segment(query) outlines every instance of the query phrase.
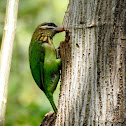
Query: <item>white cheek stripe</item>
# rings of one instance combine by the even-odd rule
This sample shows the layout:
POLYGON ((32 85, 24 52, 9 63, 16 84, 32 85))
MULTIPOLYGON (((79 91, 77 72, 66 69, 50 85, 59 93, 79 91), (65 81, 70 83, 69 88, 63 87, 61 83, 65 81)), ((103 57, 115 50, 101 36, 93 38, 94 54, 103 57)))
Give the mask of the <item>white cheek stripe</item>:
POLYGON ((51 28, 56 28, 52 26, 40 26, 40 28, 44 29, 51 28))

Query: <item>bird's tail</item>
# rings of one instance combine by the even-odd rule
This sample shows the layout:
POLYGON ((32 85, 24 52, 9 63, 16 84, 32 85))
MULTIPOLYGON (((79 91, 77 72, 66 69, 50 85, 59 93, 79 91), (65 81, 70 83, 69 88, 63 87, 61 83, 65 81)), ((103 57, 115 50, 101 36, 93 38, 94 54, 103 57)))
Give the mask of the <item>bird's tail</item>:
POLYGON ((45 93, 47 97, 50 102, 53 109, 55 113, 56 115, 57 113, 57 109, 53 99, 53 94, 51 93, 45 93))

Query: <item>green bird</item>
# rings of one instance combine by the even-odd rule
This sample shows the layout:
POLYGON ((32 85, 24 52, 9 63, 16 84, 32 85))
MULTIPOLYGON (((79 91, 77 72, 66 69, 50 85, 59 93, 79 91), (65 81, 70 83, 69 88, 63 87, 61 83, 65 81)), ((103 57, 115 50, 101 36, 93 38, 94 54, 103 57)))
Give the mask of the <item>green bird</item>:
POLYGON ((45 94, 50 102, 55 113, 57 113, 57 109, 53 99, 53 94, 56 88, 60 77, 61 63, 61 59, 58 59, 57 56, 56 50, 53 44, 53 42, 52 40, 54 35, 57 33, 64 31, 64 29, 65 28, 56 26, 54 23, 43 23, 39 25, 38 25, 34 32, 30 43, 29 50, 29 59, 31 72, 34 79, 36 83, 39 87, 45 94))

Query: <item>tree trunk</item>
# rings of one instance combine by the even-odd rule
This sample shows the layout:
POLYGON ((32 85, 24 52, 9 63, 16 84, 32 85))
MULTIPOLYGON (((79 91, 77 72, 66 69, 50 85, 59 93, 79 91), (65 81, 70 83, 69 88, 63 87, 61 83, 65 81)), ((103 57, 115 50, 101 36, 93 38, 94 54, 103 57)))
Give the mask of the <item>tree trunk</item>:
POLYGON ((62 82, 57 117, 55 124, 55 126, 96 126, 126 126, 126 0, 69 0, 69 4, 68 7, 63 24, 64 24, 65 29, 69 30, 70 40, 67 42, 61 43, 62 73, 61 78, 62 82))
POLYGON ((7 98, 8 86, 8 82, 10 70, 10 68, 12 53, 13 43, 15 35, 16 27, 17 18, 18 6, 18 1, 20 0, 7 0, 6 12, 6 16, 3 35, 2 41, 0 63, 0 126, 3 126, 4 124, 5 116, 6 106, 7 98))

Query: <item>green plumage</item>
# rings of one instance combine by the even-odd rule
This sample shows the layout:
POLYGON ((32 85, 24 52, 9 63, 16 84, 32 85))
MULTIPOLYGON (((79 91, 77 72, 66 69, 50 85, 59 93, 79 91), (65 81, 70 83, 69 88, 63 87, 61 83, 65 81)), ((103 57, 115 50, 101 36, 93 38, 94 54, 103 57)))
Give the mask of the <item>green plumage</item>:
POLYGON ((56 30, 57 26, 52 26, 48 25, 51 23, 46 23, 39 25, 36 29, 32 37, 32 39, 29 48, 29 59, 31 72, 34 79, 36 83, 39 87, 45 94, 49 100, 53 108, 55 113, 57 113, 57 109, 53 100, 53 94, 55 90, 58 83, 60 77, 61 61, 60 59, 57 59, 56 55, 56 51, 53 45, 52 41, 52 37, 56 34, 56 30))

